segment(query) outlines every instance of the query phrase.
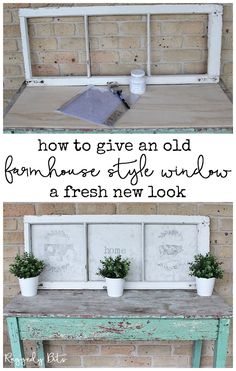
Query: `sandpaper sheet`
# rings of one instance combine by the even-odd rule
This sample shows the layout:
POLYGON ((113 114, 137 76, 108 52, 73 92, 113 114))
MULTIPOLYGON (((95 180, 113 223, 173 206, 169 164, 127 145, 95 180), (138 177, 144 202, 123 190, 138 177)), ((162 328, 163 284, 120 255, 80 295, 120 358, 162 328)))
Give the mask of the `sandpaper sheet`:
MULTIPOLYGON (((121 101, 118 96, 112 93, 108 88, 102 87, 89 86, 84 90, 75 96, 55 111, 83 120, 93 123, 106 125, 109 126, 113 126, 114 124, 127 110, 125 106, 121 101)), ((139 96, 134 94, 126 95, 128 94, 123 94, 124 98, 130 106, 136 102, 139 96)))

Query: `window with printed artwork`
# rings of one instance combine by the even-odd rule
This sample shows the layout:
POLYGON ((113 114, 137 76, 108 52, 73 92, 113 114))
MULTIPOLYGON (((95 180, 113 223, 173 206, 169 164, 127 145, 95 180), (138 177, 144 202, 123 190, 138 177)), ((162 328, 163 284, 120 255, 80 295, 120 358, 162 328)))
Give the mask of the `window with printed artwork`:
POLYGON ((25 216, 25 251, 30 251, 37 257, 45 261, 46 267, 41 275, 41 288, 54 288, 101 289, 104 285, 104 280, 96 274, 101 260, 108 255, 114 257, 119 255, 131 261, 130 270, 126 280, 126 288, 139 289, 190 289, 195 288, 195 283, 193 278, 189 276, 188 262, 192 260, 195 254, 209 252, 209 218, 202 216, 151 216, 139 215, 135 216, 119 215, 86 215, 68 216, 25 216))

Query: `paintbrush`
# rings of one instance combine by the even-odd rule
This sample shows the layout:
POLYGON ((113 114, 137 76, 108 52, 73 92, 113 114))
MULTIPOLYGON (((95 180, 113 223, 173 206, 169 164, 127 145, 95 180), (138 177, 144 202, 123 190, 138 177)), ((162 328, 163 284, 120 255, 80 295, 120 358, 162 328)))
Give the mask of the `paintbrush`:
POLYGON ((120 89, 119 85, 116 83, 110 82, 112 83, 108 83, 109 90, 115 95, 117 95, 119 98, 123 103, 127 109, 130 109, 130 106, 129 105, 123 97, 122 94, 122 89, 120 89))

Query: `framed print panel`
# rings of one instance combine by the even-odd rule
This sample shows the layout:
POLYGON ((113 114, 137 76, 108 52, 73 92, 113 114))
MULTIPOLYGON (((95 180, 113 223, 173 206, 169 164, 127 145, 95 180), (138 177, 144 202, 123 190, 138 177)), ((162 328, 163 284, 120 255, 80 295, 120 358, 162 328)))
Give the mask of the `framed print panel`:
POLYGON ((188 264, 192 259, 193 255, 197 254, 197 229, 196 225, 160 225, 150 224, 145 226, 145 278, 147 281, 182 282, 189 280, 194 282, 194 277, 189 277, 188 271, 188 264))
POLYGON ((101 266, 100 261, 105 256, 110 256, 114 257, 121 254, 123 258, 127 258, 131 261, 130 272, 126 279, 128 281, 142 281, 142 226, 137 224, 90 224, 88 227, 88 234, 89 256, 88 260, 89 270, 89 280, 93 281, 102 280, 102 278, 96 275, 98 265, 101 266))
POLYGON ((79 281, 86 281, 87 277, 86 270, 86 262, 85 239, 83 225, 79 224, 75 225, 49 224, 51 225, 34 224, 31 229, 31 242, 34 255, 45 261, 46 266, 40 277, 40 281, 58 282, 79 281))

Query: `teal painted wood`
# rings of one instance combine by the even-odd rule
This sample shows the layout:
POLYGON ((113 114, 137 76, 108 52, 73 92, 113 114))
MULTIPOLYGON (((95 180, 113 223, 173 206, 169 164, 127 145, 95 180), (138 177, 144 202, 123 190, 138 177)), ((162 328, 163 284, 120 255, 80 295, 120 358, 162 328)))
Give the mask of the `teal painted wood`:
POLYGON ((67 133, 72 134, 174 134, 178 133, 189 134, 196 134, 201 133, 212 134, 226 134, 233 133, 233 128, 190 128, 168 129, 161 129, 110 129, 88 130, 58 129, 46 129, 48 130, 42 129, 4 129, 4 133, 9 134, 46 134, 44 133, 51 134, 56 134, 60 133, 65 134, 67 133))
POLYGON ((188 340, 211 339, 213 340, 217 338, 217 328, 218 320, 212 319, 182 319, 178 318, 174 319, 137 318, 117 318, 113 319, 107 318, 75 318, 25 318, 23 317, 19 319, 20 336, 24 340, 51 340, 55 339, 72 340, 93 340, 98 339, 121 340, 188 340))
POLYGON ((192 368, 200 368, 201 359, 202 345, 202 340, 197 340, 194 342, 194 346, 192 360, 192 368))
POLYGON ((224 368, 226 365, 227 352, 228 344, 229 331, 230 323, 230 319, 220 319, 219 322, 218 336, 216 342, 215 340, 214 355, 214 367, 217 368, 224 368))
POLYGON ((44 350, 43 341, 37 341, 36 344, 36 349, 37 357, 39 364, 40 368, 44 368, 46 367, 45 362, 45 355, 44 350))
POLYGON ((7 318, 8 332, 12 351, 12 355, 14 360, 14 367, 17 368, 23 368, 25 367, 24 354, 22 341, 21 341, 19 332, 18 321, 16 317, 9 317, 7 318))

